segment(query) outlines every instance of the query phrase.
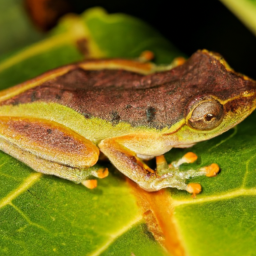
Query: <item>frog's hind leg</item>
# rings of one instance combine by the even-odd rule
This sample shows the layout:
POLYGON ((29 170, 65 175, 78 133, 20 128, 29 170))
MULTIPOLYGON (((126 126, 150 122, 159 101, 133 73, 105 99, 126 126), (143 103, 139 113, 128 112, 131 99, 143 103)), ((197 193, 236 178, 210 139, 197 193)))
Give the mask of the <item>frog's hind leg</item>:
POLYGON ((99 148, 90 141, 68 128, 58 123, 47 120, 34 118, 16 117, 6 117, 2 116, 0 119, 0 150, 5 152, 23 162, 35 170, 42 173, 57 176, 78 183, 83 183, 84 180, 91 179, 91 177, 103 178, 108 175, 108 170, 97 164, 99 156, 99 148))
MULTIPOLYGON (((0 137, 0 149, 6 153, 14 157, 33 169, 38 172, 49 175, 52 175, 78 183, 82 183, 86 180, 90 179, 93 177, 99 177, 97 174, 98 171, 102 172, 103 167, 97 164, 91 167, 85 168, 80 168, 64 165, 51 161, 47 161, 47 160, 30 153, 29 151, 25 151, 16 145, 0 137)), ((104 174, 108 175, 108 171, 104 174)))

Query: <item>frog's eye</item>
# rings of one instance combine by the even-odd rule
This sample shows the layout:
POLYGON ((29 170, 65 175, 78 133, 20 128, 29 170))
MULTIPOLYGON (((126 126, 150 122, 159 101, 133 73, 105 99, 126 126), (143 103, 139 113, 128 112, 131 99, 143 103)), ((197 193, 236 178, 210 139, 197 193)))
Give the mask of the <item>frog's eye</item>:
POLYGON ((216 100, 212 99, 208 99, 201 102, 195 106, 188 120, 188 124, 192 127, 199 130, 210 130, 217 127, 222 121, 224 115, 223 106, 216 100))

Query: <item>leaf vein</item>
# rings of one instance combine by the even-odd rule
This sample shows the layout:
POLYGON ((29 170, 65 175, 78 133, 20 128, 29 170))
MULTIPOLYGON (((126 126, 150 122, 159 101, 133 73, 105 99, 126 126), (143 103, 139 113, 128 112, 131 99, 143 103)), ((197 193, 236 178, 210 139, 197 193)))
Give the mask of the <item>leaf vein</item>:
POLYGON ((242 188, 244 188, 246 183, 247 178, 249 171, 249 165, 252 160, 256 157, 256 154, 252 156, 246 161, 245 166, 246 164, 246 170, 244 175, 243 180, 241 187, 242 188))
POLYGON ((41 173, 33 173, 16 189, 11 192, 5 197, 0 200, 0 209, 11 203, 12 201, 29 188, 42 177, 43 174, 41 173))
MULTIPOLYGON (((22 178, 18 178, 4 173, 0 173, 0 176, 10 179, 14 180, 15 181, 20 181, 21 179, 22 178)), ((2 167, 1 165, 0 168, 2 167)))
POLYGON ((99 248, 90 254, 89 256, 97 256, 99 255, 107 249, 113 242, 130 229, 136 224, 137 224, 142 221, 142 216, 140 215, 135 218, 120 229, 114 233, 113 233, 109 235, 109 239, 99 248))
POLYGON ((12 203, 8 204, 11 205, 22 217, 26 220, 29 225, 34 226, 45 231, 50 233, 49 230, 42 226, 31 221, 24 212, 12 203))
POLYGON ((236 135, 238 130, 237 126, 233 128, 233 133, 226 138, 222 140, 221 141, 210 148, 208 149, 208 153, 209 152, 214 149, 218 147, 229 140, 236 135))
POLYGON ((44 51, 46 51, 49 49, 65 43, 71 40, 70 39, 65 33, 64 35, 58 36, 56 36, 42 42, 34 44, 35 45, 31 47, 22 51, 14 56, 9 58, 1 63, 0 64, 0 72, 20 62, 44 51))
POLYGON ((256 196, 256 188, 251 189, 247 189, 242 188, 235 190, 234 190, 228 193, 210 196, 203 198, 192 199, 186 200, 173 200, 173 205, 174 207, 188 205, 198 204, 212 202, 222 200, 226 200, 241 196, 256 196))

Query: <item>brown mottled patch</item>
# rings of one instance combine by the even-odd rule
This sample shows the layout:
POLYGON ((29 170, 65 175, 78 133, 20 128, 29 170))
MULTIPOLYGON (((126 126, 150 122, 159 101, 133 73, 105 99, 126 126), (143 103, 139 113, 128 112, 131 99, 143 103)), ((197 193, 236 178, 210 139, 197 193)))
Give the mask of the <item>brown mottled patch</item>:
POLYGON ((91 54, 89 54, 88 45, 88 40, 85 38, 81 38, 77 40, 76 43, 78 50, 86 57, 87 57, 91 54))
POLYGON ((33 92, 31 95, 31 102, 33 102, 37 100, 36 93, 37 92, 33 92))
POLYGON ((91 118, 91 115, 88 113, 82 113, 83 116, 87 119, 91 118))
POLYGON ((47 129, 47 133, 50 134, 52 133, 52 129, 47 129))
POLYGON ((61 95, 57 94, 56 93, 55 97, 58 101, 59 100, 61 99, 61 95))
POLYGON ((112 119, 111 120, 112 124, 116 125, 117 124, 118 124, 120 120, 120 116, 119 116, 118 112, 114 111, 111 113, 112 119))
POLYGON ((154 120, 156 113, 156 109, 152 107, 148 107, 146 110, 146 114, 147 120, 148 122, 152 122, 154 120))

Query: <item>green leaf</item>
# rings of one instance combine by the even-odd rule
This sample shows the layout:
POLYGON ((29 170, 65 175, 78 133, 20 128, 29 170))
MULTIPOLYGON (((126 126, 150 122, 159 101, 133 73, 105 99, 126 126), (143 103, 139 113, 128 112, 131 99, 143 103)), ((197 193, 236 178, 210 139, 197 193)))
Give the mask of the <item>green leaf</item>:
POLYGON ((222 3, 229 9, 256 35, 256 1, 254 0, 221 0, 222 3))
MULTIPOLYGON (((192 180, 201 183, 204 191, 193 200, 188 193, 171 189, 164 190, 157 193, 148 193, 141 190, 123 177, 119 172, 112 168, 110 176, 100 181, 98 188, 92 191, 58 178, 38 174, 9 156, 1 152, 0 181, 0 255, 125 255, 130 256, 157 255, 172 255, 213 256, 218 255, 239 256, 255 255, 256 223, 255 215, 256 177, 255 173, 256 165, 256 136, 254 127, 255 113, 235 128, 214 139, 197 144, 191 150, 200 156, 198 163, 183 166, 184 171, 192 166, 197 168, 216 162, 221 166, 221 173, 213 178, 200 177, 192 180)), ((158 33, 141 21, 122 14, 107 15, 102 9, 96 8, 83 13, 81 18, 73 16, 66 17, 51 33, 47 38, 3 60, 0 64, 0 87, 5 88, 33 77, 51 68, 88 57, 124 57, 137 58, 142 50, 153 50, 158 63, 167 63, 181 54, 158 33), (123 39, 128 35, 127 40, 123 39)), ((169 163, 179 158, 190 150, 174 149, 166 155, 169 163)))

